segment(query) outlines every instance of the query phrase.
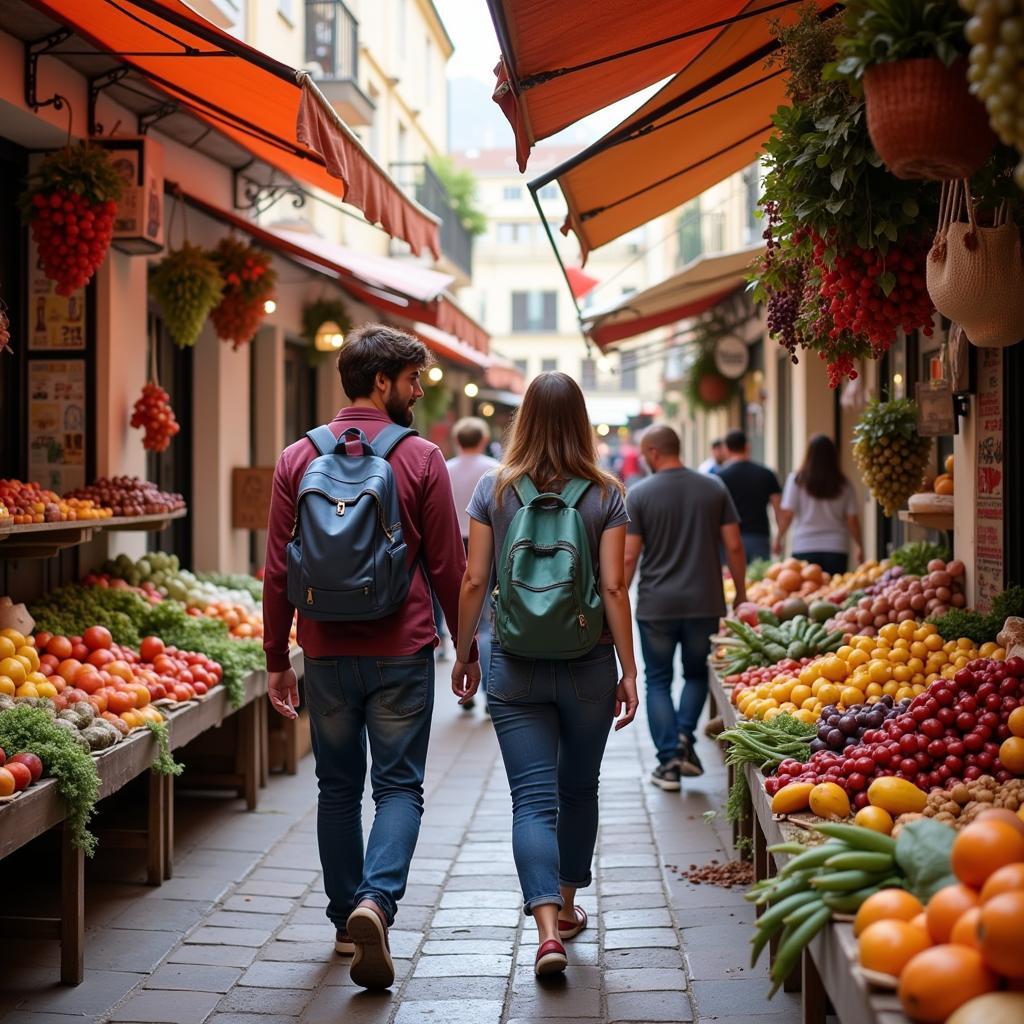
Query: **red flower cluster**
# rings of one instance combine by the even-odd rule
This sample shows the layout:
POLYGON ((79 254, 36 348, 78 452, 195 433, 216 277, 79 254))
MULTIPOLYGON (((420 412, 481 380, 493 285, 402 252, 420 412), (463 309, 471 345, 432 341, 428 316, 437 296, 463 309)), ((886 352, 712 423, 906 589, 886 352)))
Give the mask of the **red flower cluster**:
POLYGON ((171 438, 181 430, 169 401, 169 394, 153 380, 144 385, 140 398, 135 403, 130 423, 133 428, 144 428, 143 448, 150 451, 162 452, 169 446, 171 438))
POLYGON ((46 276, 57 283, 57 294, 66 297, 88 282, 104 259, 111 241, 117 204, 112 200, 95 202, 73 191, 57 189, 50 192, 36 192, 32 194, 32 232, 46 276))

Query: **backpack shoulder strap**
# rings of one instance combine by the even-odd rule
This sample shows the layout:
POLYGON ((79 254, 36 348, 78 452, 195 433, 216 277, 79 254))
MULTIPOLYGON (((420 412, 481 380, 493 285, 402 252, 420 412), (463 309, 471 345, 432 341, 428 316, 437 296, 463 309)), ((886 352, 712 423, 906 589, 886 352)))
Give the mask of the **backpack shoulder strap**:
POLYGON ((562 489, 561 496, 567 508, 574 508, 592 484, 591 480, 580 478, 571 478, 562 489))
POLYGON ((524 507, 528 506, 532 501, 538 497, 540 493, 528 475, 524 475, 512 484, 514 490, 524 507))
POLYGON ((387 460, 396 446, 408 436, 419 434, 414 428, 401 426, 397 424, 389 424, 375 436, 371 444, 374 455, 387 460))
POLYGON ((338 444, 338 440, 328 426, 321 425, 306 433, 306 437, 312 442, 319 455, 328 455, 334 452, 338 444))

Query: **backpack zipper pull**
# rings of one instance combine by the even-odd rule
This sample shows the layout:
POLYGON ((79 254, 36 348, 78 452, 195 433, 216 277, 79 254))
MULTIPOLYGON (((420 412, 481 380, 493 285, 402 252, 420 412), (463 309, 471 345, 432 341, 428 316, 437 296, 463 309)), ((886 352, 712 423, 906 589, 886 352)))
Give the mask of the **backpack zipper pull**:
POLYGON ((582 629, 586 629, 587 621, 585 615, 581 612, 578 617, 579 624, 582 629))
POLYGON ((313 591, 313 587, 307 587, 306 596, 306 601, 307 605, 312 605, 314 602, 313 591))
POLYGON ((340 517, 344 516, 345 510, 345 501, 338 501, 336 509, 336 515, 340 517))

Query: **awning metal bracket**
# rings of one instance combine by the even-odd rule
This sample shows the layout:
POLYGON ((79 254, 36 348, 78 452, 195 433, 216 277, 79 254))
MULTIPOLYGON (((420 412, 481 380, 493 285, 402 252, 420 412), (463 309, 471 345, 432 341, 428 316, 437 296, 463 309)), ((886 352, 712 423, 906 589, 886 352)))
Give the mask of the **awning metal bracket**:
POLYGON ((88 129, 90 137, 97 137, 104 134, 104 126, 96 120, 96 109, 99 96, 104 89, 117 83, 129 74, 131 69, 123 66, 119 66, 88 79, 88 129))
POLYGON ((70 30, 62 28, 41 39, 24 42, 25 59, 24 82, 24 91, 26 104, 36 111, 43 107, 52 105, 57 110, 61 110, 67 102, 67 98, 57 93, 47 100, 40 100, 37 95, 38 65, 39 57, 49 52, 73 35, 70 30))
POLYGON ((290 196, 293 208, 298 209, 306 205, 307 193, 293 181, 260 183, 249 177, 245 172, 253 161, 233 171, 234 188, 233 205, 236 210, 251 212, 259 215, 267 211, 283 198, 290 196))
POLYGON ((148 133, 149 128, 161 120, 178 112, 179 106, 177 102, 167 101, 159 104, 147 111, 140 113, 137 118, 137 129, 139 134, 144 135, 148 133))

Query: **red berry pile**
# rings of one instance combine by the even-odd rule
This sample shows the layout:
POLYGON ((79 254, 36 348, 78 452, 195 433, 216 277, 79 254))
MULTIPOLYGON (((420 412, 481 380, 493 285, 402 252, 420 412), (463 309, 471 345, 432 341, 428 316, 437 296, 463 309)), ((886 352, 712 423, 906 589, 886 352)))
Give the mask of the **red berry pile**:
POLYGON ((1011 734, 1007 723, 1011 712, 1021 705, 1024 692, 1024 658, 1013 657, 1004 662, 978 658, 956 673, 952 680, 940 679, 912 700, 907 711, 885 720, 880 728, 865 730, 860 742, 841 751, 818 750, 805 765, 793 760, 781 762, 775 775, 766 780, 766 791, 772 795, 791 781, 834 782, 846 791, 857 809, 867 805, 867 787, 876 777, 895 776, 912 782, 923 789, 954 785, 989 773, 1002 783, 1013 776, 998 760, 999 744, 1011 734))
POLYGON ((36 213, 32 220, 32 234, 37 246, 44 273, 57 284, 56 294, 67 297, 89 281, 104 259, 111 241, 117 204, 111 200, 95 203, 73 192, 60 190, 45 194, 36 192, 31 199, 36 213))
POLYGON ((130 423, 133 428, 144 428, 143 448, 150 451, 161 452, 166 450, 172 438, 181 430, 169 401, 169 394, 155 382, 151 381, 144 386, 140 397, 135 404, 130 423))

